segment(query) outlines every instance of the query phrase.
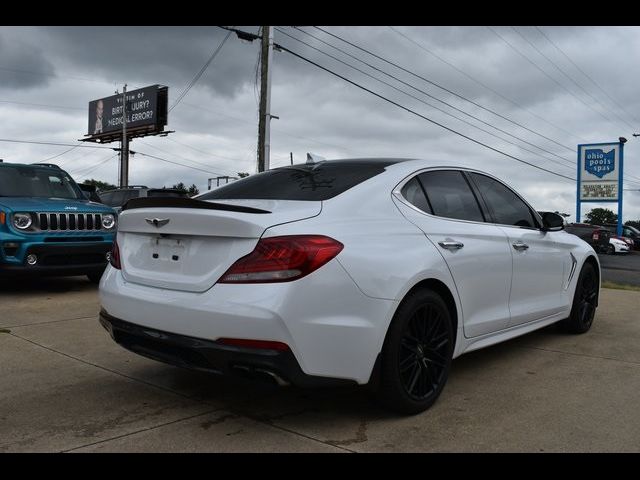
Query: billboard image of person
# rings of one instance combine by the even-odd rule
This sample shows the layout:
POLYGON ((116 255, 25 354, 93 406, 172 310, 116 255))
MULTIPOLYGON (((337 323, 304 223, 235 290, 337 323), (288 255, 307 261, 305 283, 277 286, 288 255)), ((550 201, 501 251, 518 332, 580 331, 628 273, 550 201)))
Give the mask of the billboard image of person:
POLYGON ((96 107, 96 117, 94 130, 94 134, 102 133, 103 129, 103 117, 104 105, 102 100, 98 100, 96 107))

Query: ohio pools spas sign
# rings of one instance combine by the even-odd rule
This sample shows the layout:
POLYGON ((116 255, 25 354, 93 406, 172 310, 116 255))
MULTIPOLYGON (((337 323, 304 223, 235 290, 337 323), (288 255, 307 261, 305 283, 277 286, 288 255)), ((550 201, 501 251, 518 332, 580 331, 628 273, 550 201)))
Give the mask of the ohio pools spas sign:
POLYGON ((578 145, 578 152, 579 166, 578 170, 579 192, 581 201, 618 201, 618 195, 619 177, 618 172, 619 166, 620 143, 613 143, 609 144, 578 145))
POLYGON ((613 149, 607 152, 600 148, 596 149, 585 149, 585 162, 584 166, 586 171, 602 179, 606 175, 614 171, 616 163, 615 160, 615 150, 613 149))

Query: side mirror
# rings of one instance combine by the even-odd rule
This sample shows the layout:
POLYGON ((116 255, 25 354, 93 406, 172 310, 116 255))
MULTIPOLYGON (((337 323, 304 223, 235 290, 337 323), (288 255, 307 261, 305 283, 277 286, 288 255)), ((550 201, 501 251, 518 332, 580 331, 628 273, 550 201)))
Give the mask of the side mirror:
POLYGON ((543 231, 559 231, 564 229, 564 218, 556 213, 550 212, 546 212, 542 214, 543 226, 543 231))

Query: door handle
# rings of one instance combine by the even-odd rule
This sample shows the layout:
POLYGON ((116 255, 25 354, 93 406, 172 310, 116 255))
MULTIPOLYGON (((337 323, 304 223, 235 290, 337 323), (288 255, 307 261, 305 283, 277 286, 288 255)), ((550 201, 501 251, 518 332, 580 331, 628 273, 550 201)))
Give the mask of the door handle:
POLYGON ((513 246, 516 250, 521 251, 527 250, 529 247, 530 246, 522 242, 515 242, 517 243, 513 243, 513 246))
POLYGON ((441 241, 437 243, 443 248, 449 250, 458 250, 464 247, 464 244, 460 242, 454 241, 441 241))

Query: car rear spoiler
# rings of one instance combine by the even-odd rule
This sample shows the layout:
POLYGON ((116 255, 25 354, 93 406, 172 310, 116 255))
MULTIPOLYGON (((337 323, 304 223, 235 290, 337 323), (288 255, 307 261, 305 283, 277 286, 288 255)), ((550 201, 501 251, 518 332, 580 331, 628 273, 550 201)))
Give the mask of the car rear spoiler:
POLYGON ((190 198, 168 197, 143 197, 130 199, 122 206, 122 211, 140 208, 181 208, 204 209, 219 210, 258 214, 268 214, 273 212, 265 210, 250 207, 235 205, 203 201, 190 198))

